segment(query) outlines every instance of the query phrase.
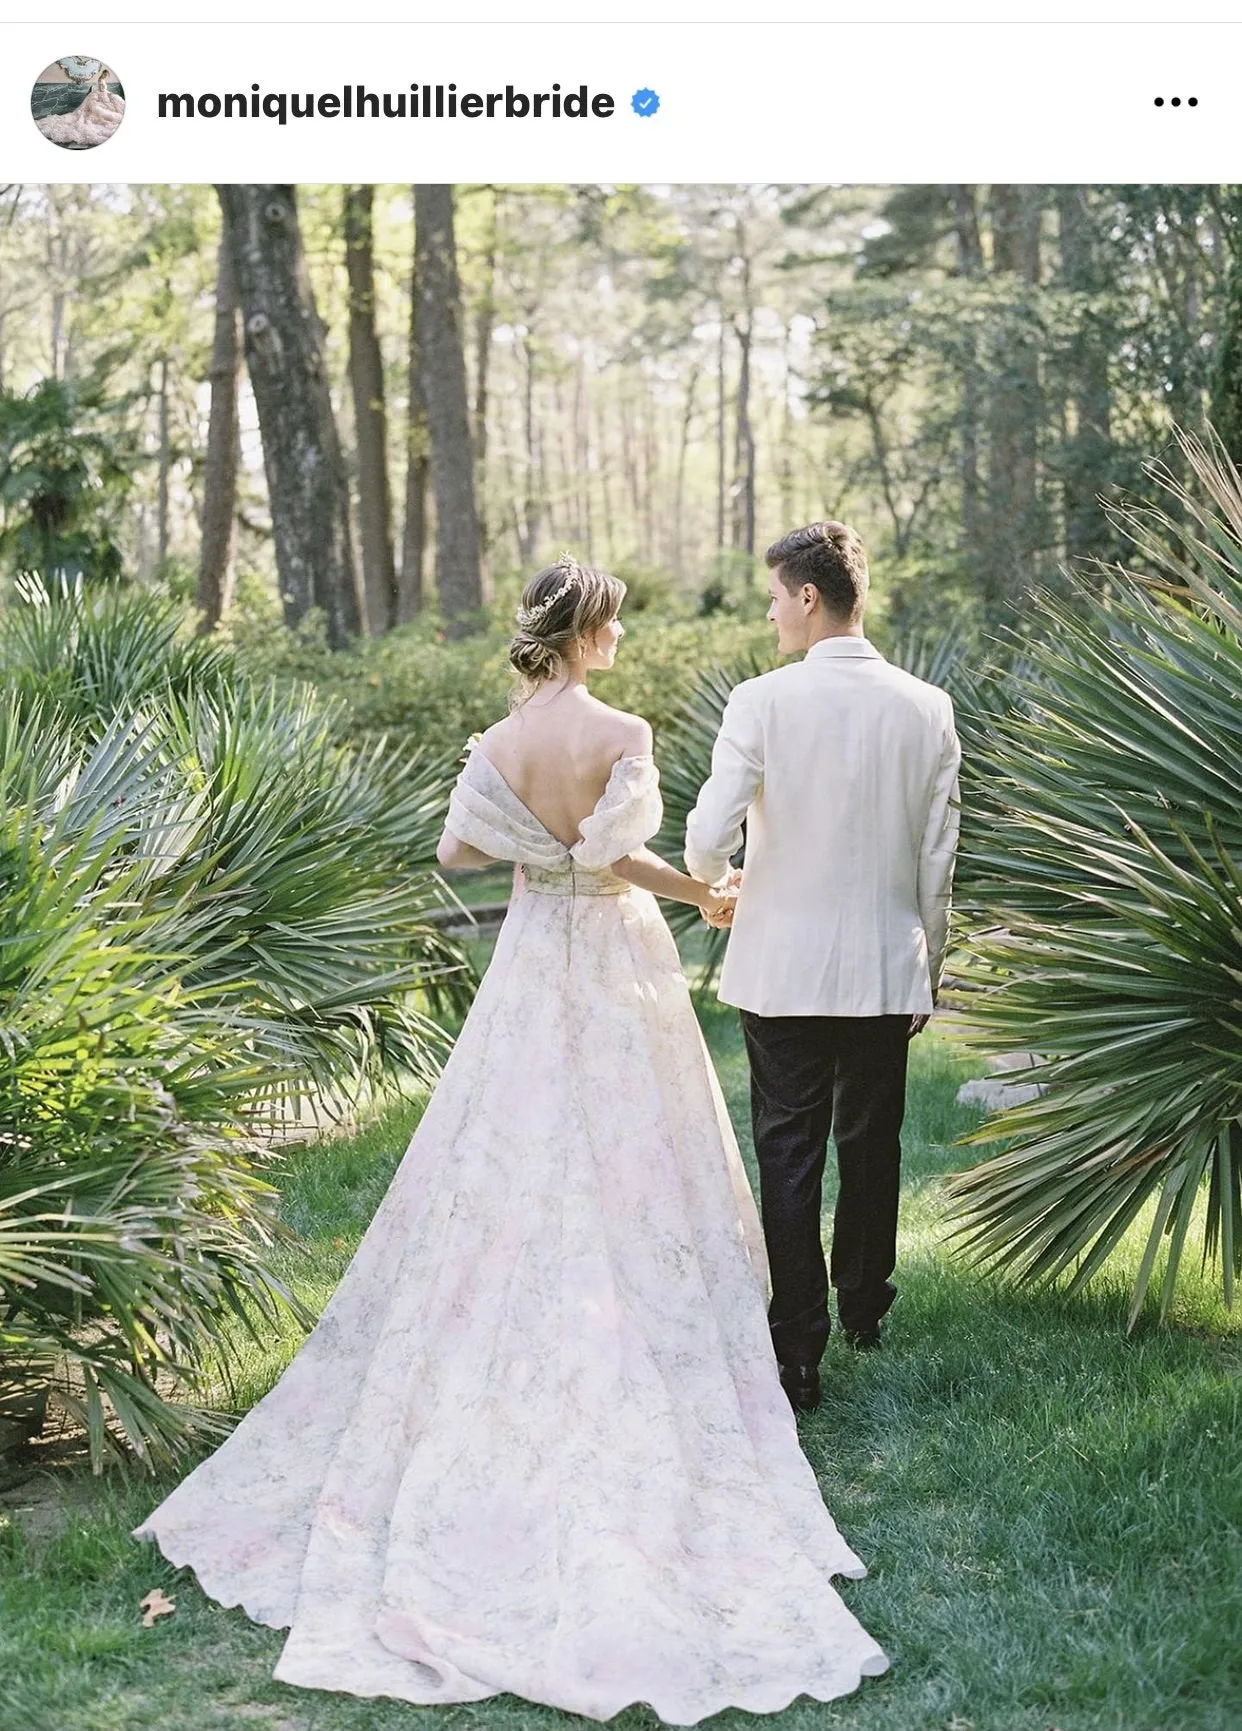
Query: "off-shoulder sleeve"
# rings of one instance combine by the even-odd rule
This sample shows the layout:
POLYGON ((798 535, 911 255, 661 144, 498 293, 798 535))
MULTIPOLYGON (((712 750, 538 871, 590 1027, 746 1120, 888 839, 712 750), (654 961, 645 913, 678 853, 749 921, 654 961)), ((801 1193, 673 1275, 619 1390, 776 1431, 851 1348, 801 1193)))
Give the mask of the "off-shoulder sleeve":
POLYGON ((663 813, 658 774, 653 758, 646 755, 621 758, 615 763, 606 789, 595 809, 580 825, 581 838, 571 851, 576 863, 587 868, 601 868, 641 847, 660 829, 663 813))
POLYGON ((471 784, 467 776, 468 765, 463 770, 450 796, 446 826, 451 833, 461 841, 496 859, 513 858, 513 836, 504 823, 504 816, 492 801, 471 784))
POLYGON ((566 850, 520 803, 473 739, 467 742, 467 758, 450 796, 446 827, 457 838, 493 858, 532 864, 550 865, 563 858, 566 850))

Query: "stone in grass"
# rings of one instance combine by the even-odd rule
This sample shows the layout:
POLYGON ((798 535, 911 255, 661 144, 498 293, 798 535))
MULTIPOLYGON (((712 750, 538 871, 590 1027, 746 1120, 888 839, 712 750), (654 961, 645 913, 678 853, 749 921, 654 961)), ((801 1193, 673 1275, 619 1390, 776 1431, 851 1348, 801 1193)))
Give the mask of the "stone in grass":
POLYGON ((1020 1082, 1009 1079, 1014 1073, 1035 1068, 1041 1061, 1039 1054, 1020 1052, 999 1055, 987 1060, 990 1076, 966 1082, 958 1089, 957 1104, 980 1106, 989 1111, 998 1111, 1021 1105, 1046 1093, 1046 1085, 1037 1081, 1020 1082))

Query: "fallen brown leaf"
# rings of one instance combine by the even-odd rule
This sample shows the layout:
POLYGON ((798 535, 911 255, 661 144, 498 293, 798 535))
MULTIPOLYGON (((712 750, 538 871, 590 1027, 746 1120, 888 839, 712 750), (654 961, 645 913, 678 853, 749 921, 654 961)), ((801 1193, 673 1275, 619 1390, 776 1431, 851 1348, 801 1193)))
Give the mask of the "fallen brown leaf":
POLYGON ((158 1587, 151 1590, 140 1602, 140 1607, 144 1612, 142 1627, 151 1627, 157 1618, 175 1612, 175 1601, 165 1596, 162 1590, 158 1587))

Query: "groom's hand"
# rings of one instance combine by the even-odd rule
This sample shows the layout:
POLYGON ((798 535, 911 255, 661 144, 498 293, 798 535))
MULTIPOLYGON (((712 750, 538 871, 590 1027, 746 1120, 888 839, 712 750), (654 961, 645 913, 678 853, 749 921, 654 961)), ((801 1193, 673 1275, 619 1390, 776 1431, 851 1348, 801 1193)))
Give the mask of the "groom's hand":
POLYGON ((931 1014, 916 1014, 911 1016, 908 1034, 908 1038, 913 1039, 925 1029, 931 1019, 931 1014))
POLYGON ((737 897, 737 888, 740 881, 740 873, 731 870, 726 878, 710 889, 707 900, 700 910, 706 924, 713 929, 721 930, 731 928, 737 897))

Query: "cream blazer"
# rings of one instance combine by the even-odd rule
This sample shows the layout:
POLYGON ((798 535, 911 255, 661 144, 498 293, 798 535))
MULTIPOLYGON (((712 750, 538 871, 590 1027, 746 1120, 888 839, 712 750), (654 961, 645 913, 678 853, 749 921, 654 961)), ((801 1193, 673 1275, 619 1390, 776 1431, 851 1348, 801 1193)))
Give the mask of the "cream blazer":
POLYGON ((760 1015, 870 1016, 930 1012, 943 965, 959 817, 958 778, 960 752, 949 694, 891 665, 864 638, 838 637, 817 642, 800 661, 738 684, 728 701, 712 756, 712 771, 688 820, 685 859, 692 876, 711 883, 721 878, 746 829, 745 871, 719 988, 721 1000, 760 1015))

